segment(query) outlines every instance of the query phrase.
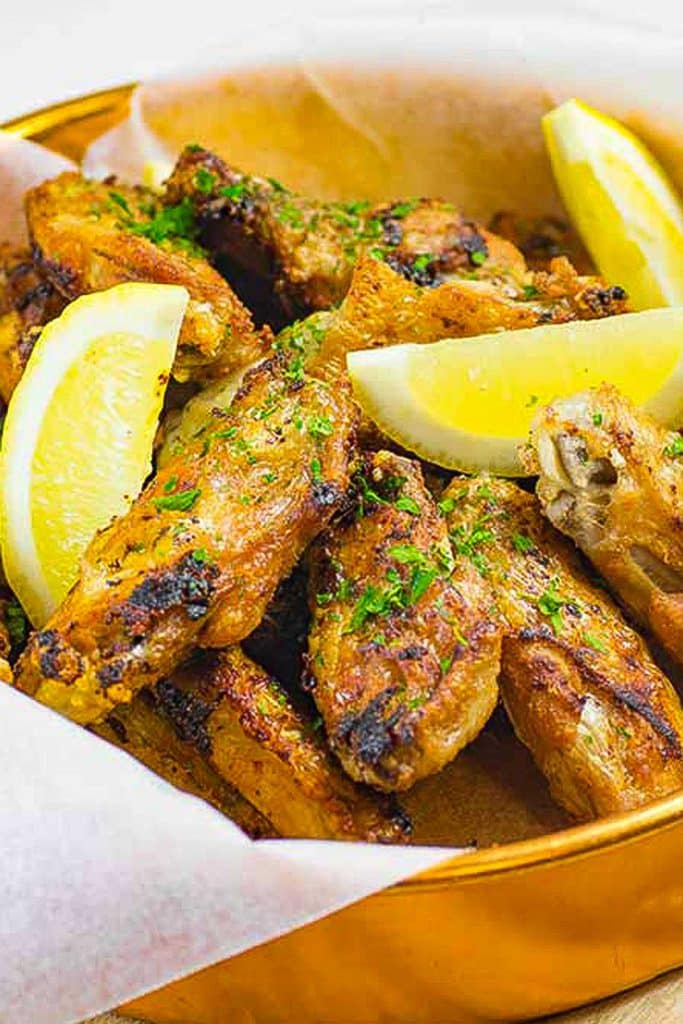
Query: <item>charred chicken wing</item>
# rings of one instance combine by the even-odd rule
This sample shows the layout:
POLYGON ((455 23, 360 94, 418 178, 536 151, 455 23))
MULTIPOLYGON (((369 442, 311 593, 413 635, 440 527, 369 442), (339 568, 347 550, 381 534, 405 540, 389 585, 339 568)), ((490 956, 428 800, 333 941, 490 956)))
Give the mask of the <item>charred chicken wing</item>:
POLYGON ((585 577, 576 550, 547 523, 535 498, 506 480, 457 480, 446 490, 441 503, 448 521, 455 557, 472 562, 492 586, 503 627, 501 694, 515 729, 548 779, 554 799, 576 817, 589 818, 630 809, 683 786, 683 709, 671 684, 654 663, 642 638, 627 625, 608 595, 585 577))
POLYGON ((419 464, 384 451, 367 456, 355 480, 356 502, 344 521, 329 528, 313 546, 309 602, 312 616, 308 659, 309 685, 324 722, 330 744, 351 776, 385 790, 403 790, 447 764, 483 727, 497 702, 500 636, 488 610, 488 587, 468 561, 453 563, 445 524, 424 484, 419 464))
POLYGON ((128 511, 95 538, 83 558, 80 580, 43 630, 34 634, 18 665, 17 686, 80 723, 95 721, 142 688, 166 676, 198 646, 222 647, 240 641, 258 625, 279 581, 287 575, 302 552, 338 508, 347 488, 356 412, 344 386, 332 388, 312 378, 293 379, 278 363, 268 362, 250 373, 228 412, 214 418, 213 425, 166 464, 128 511))
POLYGON ((295 709, 283 688, 237 647, 221 652, 210 652, 153 687, 158 706, 188 747, 205 758, 219 776, 236 787, 283 835, 305 838, 336 839, 389 842, 406 841, 410 826, 404 814, 389 800, 379 797, 347 780, 326 748, 320 730, 295 709))
POLYGON ((256 333, 250 315, 221 275, 210 265, 195 241, 196 227, 191 201, 161 208, 154 194, 142 188, 131 188, 86 180, 76 173, 67 172, 30 190, 25 198, 28 227, 41 272, 67 300, 85 293, 101 290, 126 281, 146 281, 184 285, 191 296, 180 337, 174 373, 181 379, 214 377, 252 364, 263 352, 265 340, 256 333))
POLYGON ((637 622, 648 629, 678 663, 683 663, 683 440, 679 434, 668 432, 611 387, 604 386, 554 403, 540 412, 533 427, 533 442, 540 469, 538 494, 547 517, 584 551, 637 622))

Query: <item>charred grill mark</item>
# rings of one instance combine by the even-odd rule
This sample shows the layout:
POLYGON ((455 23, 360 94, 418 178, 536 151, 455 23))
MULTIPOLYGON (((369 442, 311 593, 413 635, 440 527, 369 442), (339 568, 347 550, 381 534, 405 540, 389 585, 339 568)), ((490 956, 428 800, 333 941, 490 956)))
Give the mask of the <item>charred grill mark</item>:
POLYGON ((169 719, 180 739, 193 745, 204 757, 212 753, 212 746, 207 723, 215 707, 215 703, 203 701, 197 694, 190 694, 181 689, 168 680, 163 680, 156 684, 152 691, 160 707, 169 719))
POLYGON ((322 481, 314 481, 312 487, 313 501, 318 508, 329 508, 339 503, 343 496, 338 487, 334 484, 322 481))
POLYGON ((652 707, 645 695, 612 684, 611 690, 616 700, 643 718, 667 743, 671 756, 678 758, 683 757, 683 751, 678 736, 665 719, 652 707))
POLYGON ((195 621, 206 615, 209 610, 215 586, 214 582, 219 573, 218 567, 212 563, 198 563, 191 553, 186 553, 176 565, 167 570, 150 574, 133 591, 128 599, 119 609, 119 613, 127 628, 135 634, 147 629, 165 613, 176 608, 184 608, 188 619, 195 621))
POLYGON ((385 756, 395 747, 398 738, 403 743, 409 742, 412 736, 412 730, 407 726, 402 724, 398 736, 395 728, 399 721, 402 713, 400 708, 385 720, 383 713, 394 696, 399 692, 397 687, 390 687, 376 697, 358 714, 350 713, 341 721, 336 731, 335 740, 351 748, 360 761, 376 770, 385 756))
POLYGON ((75 650, 64 642, 59 634, 55 630, 47 629, 37 634, 36 641, 38 652, 38 658, 41 671, 46 678, 59 679, 61 683, 69 684, 81 673, 81 659, 75 650))
POLYGON ((604 316, 609 315, 614 312, 614 306, 619 305, 626 301, 628 297, 627 292, 620 286, 616 285, 611 287, 603 288, 596 287, 588 288, 584 290, 581 297, 590 310, 597 316, 604 316))
POLYGON ((104 690, 105 690, 121 681, 127 669, 127 665, 125 661, 118 660, 104 665, 97 673, 98 680, 104 690))

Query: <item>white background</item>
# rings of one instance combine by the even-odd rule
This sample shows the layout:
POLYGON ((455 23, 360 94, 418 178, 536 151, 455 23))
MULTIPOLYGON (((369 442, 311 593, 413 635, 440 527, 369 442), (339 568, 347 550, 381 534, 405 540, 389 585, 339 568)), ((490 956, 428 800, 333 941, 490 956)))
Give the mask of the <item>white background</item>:
POLYGON ((648 0, 637 4, 626 0, 476 0, 411 0, 337 0, 332 4, 319 0, 202 0, 193 4, 169 0, 0 0, 0 121, 42 105, 83 92, 193 66, 226 50, 238 49, 257 38, 276 48, 280 33, 315 18, 378 14, 388 17, 397 12, 408 12, 428 18, 465 13, 471 16, 498 12, 523 22, 525 15, 534 12, 558 19, 558 47, 562 46, 562 18, 579 15, 589 20, 614 18, 622 23, 683 31, 683 0, 648 0))

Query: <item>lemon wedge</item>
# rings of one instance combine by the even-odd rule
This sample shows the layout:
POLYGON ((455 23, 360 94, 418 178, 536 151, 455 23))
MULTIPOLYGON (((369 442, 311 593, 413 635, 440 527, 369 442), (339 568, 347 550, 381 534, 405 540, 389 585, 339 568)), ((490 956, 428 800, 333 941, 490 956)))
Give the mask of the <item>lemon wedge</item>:
POLYGON ((0 456, 0 544, 6 577, 34 625, 42 626, 75 582, 80 558, 95 533, 127 508, 150 471, 153 439, 188 297, 183 287, 131 282, 76 299, 42 331, 7 410, 0 456))
POLYGON ((468 472, 486 471, 505 476, 524 475, 517 448, 526 441, 530 423, 538 406, 604 382, 611 383, 669 427, 683 424, 683 308, 666 308, 596 320, 543 326, 421 345, 410 344, 348 353, 347 363, 356 398, 367 415, 393 440, 437 465, 468 472))
POLYGON ((562 104, 542 118, 543 129, 555 177, 565 206, 600 272, 610 283, 622 285, 629 294, 632 307, 637 310, 683 303, 683 206, 661 165, 636 136, 615 120, 574 99, 562 104))

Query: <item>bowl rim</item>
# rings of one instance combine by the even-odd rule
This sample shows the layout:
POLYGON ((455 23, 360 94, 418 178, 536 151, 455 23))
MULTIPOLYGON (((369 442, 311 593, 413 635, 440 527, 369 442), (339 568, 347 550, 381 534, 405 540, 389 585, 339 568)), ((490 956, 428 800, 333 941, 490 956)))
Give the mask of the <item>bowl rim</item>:
MULTIPOLYGON (((581 859, 604 852, 613 847, 634 843, 656 832, 668 831, 683 823, 683 791, 663 797, 640 808, 583 824, 579 824, 557 831, 480 850, 475 849, 457 854, 450 860, 392 885, 383 892, 396 895, 418 888, 447 887, 453 883, 488 878, 581 859)), ((0 130, 37 142, 47 132, 93 116, 120 112, 124 114, 129 100, 137 84, 129 82, 124 84, 84 94, 38 108, 0 123, 0 130)))

